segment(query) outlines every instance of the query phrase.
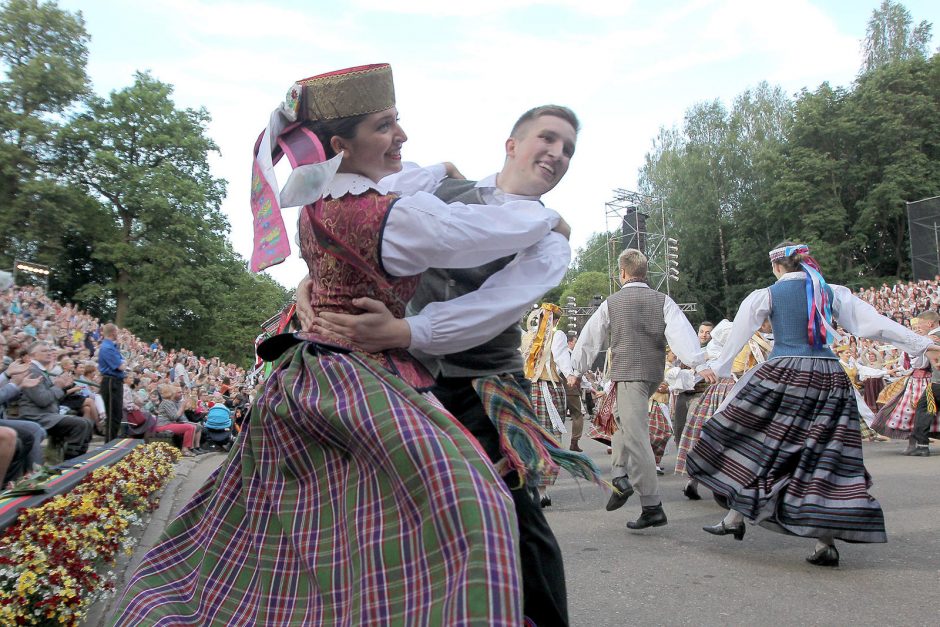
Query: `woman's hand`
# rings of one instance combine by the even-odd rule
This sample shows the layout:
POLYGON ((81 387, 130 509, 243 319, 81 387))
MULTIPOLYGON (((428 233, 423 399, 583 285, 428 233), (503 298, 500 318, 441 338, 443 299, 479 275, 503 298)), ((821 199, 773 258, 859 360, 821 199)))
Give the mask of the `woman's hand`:
POLYGON ((557 232, 564 236, 566 239, 570 240, 571 229, 569 224, 562 218, 553 230, 553 231, 557 232))
POLYGON ((465 180, 466 178, 457 168, 453 163, 449 162, 444 162, 446 178, 465 180))
POLYGON ((316 313, 311 304, 311 293, 312 281, 308 275, 299 283, 296 289, 296 312, 302 331, 309 331, 313 328, 316 317, 316 313))

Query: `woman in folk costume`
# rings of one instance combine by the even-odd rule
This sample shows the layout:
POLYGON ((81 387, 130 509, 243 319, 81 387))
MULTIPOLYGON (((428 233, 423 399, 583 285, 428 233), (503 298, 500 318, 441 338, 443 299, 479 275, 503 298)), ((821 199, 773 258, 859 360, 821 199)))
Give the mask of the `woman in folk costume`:
MULTIPOLYGON (((532 311, 527 318, 527 331, 523 334, 521 350, 524 361, 524 375, 531 383, 530 398, 533 410, 542 428, 557 438, 567 431, 564 425, 566 410, 566 394, 563 378, 571 373, 570 355, 565 334, 556 328, 561 318, 561 309, 553 303, 543 303, 540 307, 532 311)), ((554 483, 555 477, 547 477, 545 484, 539 486, 540 504, 544 507, 551 506, 551 498, 548 494, 546 486, 554 483)))
POLYGON ((859 377, 859 366, 855 352, 854 344, 834 344, 833 350, 839 358, 841 365, 854 389, 857 398, 860 414, 859 424, 861 436, 864 441, 877 442, 888 441, 891 439, 879 434, 871 428, 870 424, 874 422, 875 416, 868 405, 863 394, 863 387, 859 377))
MULTIPOLYGON (((759 347, 751 345, 755 342, 754 337, 759 335, 759 330, 748 342, 736 358, 732 367, 732 377, 721 377, 715 384, 709 385, 704 394, 692 401, 688 409, 688 418, 680 440, 675 469, 676 474, 686 474, 686 461, 688 453, 699 439, 702 426, 711 418, 731 389, 739 376, 752 360, 756 361, 759 351, 755 354, 750 351, 759 347)), ((712 330, 711 339, 705 349, 709 359, 717 359, 731 332, 732 324, 729 320, 722 320, 712 330)), ((698 482, 690 478, 682 493, 691 500, 701 500, 697 488, 698 482)), ((762 337, 761 342, 767 342, 762 337)))
MULTIPOLYGON (((907 439, 911 436, 917 404, 929 386, 932 369, 928 362, 916 356, 904 355, 904 359, 912 368, 909 375, 898 380, 885 388, 879 400, 885 398, 885 405, 879 409, 871 426, 878 433, 894 439, 907 439)), ((912 319, 911 324, 914 331, 921 335, 926 336, 937 327, 939 315, 932 311, 927 311, 912 319)), ((940 417, 932 426, 932 431, 940 430, 940 417)))
MULTIPOLYGON (((523 621, 515 516, 508 489, 462 425, 421 392, 433 380, 404 349, 370 355, 334 338, 299 332, 272 337, 261 348, 262 355, 277 362, 226 462, 196 494, 137 569, 125 592, 117 624, 230 625, 520 625, 523 621)), ((448 205, 426 193, 404 198, 387 192, 379 180, 400 169, 401 145, 407 138, 397 122, 391 68, 385 64, 353 68, 306 79, 294 85, 256 144, 252 202, 256 218, 255 270, 280 261, 288 252, 278 205, 300 205, 299 243, 313 280, 312 299, 317 310, 351 312, 353 298, 372 296, 400 316, 426 266, 479 265, 535 243, 558 223, 557 214, 536 202, 519 202, 507 207, 448 205), (272 162, 287 154, 294 171, 279 195, 272 162), (486 232, 485 224, 504 224, 518 221, 510 236, 486 232)))
POLYGON ((886 542, 882 508, 868 492, 872 482, 863 464, 857 400, 853 388, 827 342, 827 333, 834 333, 832 318, 853 335, 891 342, 914 354, 940 355, 940 347, 882 316, 842 286, 828 286, 807 246, 785 243, 769 253, 777 282, 768 288, 755 290, 741 304, 730 336, 718 359, 709 364, 719 376, 729 376, 734 357, 766 318, 772 321, 775 343, 767 362, 743 375, 714 416, 703 426, 700 439, 687 456, 687 472, 707 487, 731 509, 722 521, 703 530, 716 535, 731 535, 743 540, 745 518, 778 532, 818 539, 815 552, 806 560, 817 566, 838 566, 840 557, 833 541, 886 542))

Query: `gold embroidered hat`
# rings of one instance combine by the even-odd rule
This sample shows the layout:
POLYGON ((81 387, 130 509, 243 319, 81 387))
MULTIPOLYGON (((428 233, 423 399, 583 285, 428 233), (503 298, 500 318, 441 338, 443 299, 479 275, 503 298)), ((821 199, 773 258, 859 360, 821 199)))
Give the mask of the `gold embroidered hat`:
POLYGON ((296 82, 288 93, 284 108, 293 113, 294 120, 328 120, 355 116, 383 111, 396 105, 392 73, 390 64, 371 64, 344 69, 307 78, 296 82))

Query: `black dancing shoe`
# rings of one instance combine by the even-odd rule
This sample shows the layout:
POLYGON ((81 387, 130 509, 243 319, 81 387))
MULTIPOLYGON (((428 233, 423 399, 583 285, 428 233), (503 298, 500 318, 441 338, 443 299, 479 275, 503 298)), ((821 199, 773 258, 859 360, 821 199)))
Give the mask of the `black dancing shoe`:
POLYGON ((904 455, 915 457, 928 457, 931 455, 929 445, 915 445, 914 447, 903 452, 904 455))
POLYGON ((733 535, 736 540, 742 541, 746 531, 746 527, 744 522, 734 526, 726 526, 723 520, 718 523, 718 524, 710 526, 706 526, 702 528, 705 532, 718 536, 733 535))
POLYGON ((612 480, 613 485, 617 491, 613 492, 610 497, 606 506, 606 511, 613 511, 623 506, 634 492, 634 490, 627 477, 619 477, 612 480))
POLYGON ((641 515, 635 522, 631 521, 626 524, 628 528, 634 530, 644 529, 650 527, 657 527, 667 525, 667 519, 661 504, 653 506, 643 506, 641 515))
POLYGON ((690 500, 696 501, 701 500, 701 496, 698 492, 697 487, 691 482, 686 484, 685 488, 683 490, 683 494, 690 500))
POLYGON ((546 494, 540 498, 540 507, 543 508, 548 507, 552 505, 552 501, 550 496, 546 494))
POLYGON ((806 561, 811 564, 819 566, 832 567, 839 567, 839 553, 834 545, 829 545, 817 551, 811 556, 807 557, 806 561))
POLYGON ((660 466, 656 466, 656 471, 658 476, 663 476, 665 473, 664 469, 660 466))

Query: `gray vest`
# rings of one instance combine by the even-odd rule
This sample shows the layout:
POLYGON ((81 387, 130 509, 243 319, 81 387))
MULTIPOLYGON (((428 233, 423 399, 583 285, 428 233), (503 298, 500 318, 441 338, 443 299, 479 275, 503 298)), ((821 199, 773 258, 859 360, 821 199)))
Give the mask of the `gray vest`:
MULTIPOLYGON (((521 324, 514 324, 486 343, 464 351, 440 357, 421 355, 417 356, 434 376, 443 375, 449 377, 470 377, 509 372, 522 372, 523 364, 519 350, 521 343, 521 324)), ((423 275, 416 292, 407 307, 407 315, 414 315, 429 303, 447 301, 476 290, 493 274, 505 267, 515 256, 507 256, 475 268, 465 269, 429 269, 423 275)), ((434 194, 446 202, 459 202, 467 204, 485 204, 479 190, 473 181, 446 179, 434 194)))
POLYGON ((666 296, 660 292, 642 287, 626 287, 607 298, 611 353, 610 380, 615 381, 642 381, 656 383, 663 381, 666 347, 665 330, 666 326, 663 312, 666 296))

